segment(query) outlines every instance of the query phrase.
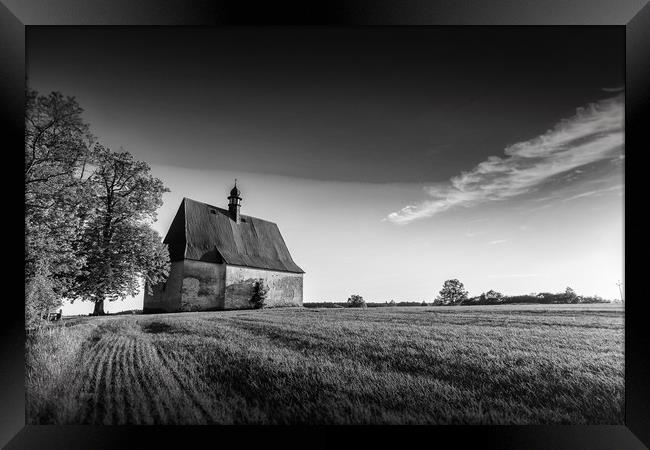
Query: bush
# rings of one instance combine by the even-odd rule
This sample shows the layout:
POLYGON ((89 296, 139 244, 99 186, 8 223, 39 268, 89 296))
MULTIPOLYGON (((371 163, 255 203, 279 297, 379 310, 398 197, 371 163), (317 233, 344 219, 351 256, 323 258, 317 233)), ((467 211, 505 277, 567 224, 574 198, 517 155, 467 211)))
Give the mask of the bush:
POLYGON ((351 307, 366 308, 367 306, 362 296, 354 294, 349 297, 347 301, 348 307, 351 307))
POLYGON ((254 309, 260 309, 264 307, 268 291, 268 287, 262 279, 254 281, 253 289, 253 293, 250 301, 254 309))
POLYGON ((55 293, 53 283, 44 270, 38 270, 34 276, 26 283, 25 290, 25 326, 27 330, 31 330, 40 326, 43 322, 43 316, 52 310, 61 307, 62 303, 55 293))

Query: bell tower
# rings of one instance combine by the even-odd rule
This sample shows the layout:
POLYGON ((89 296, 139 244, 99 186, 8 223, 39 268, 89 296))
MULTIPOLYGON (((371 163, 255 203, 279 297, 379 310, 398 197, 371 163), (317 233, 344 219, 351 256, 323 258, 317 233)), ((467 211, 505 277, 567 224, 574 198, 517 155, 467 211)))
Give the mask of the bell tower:
POLYGON ((228 197, 229 202, 228 204, 229 214, 232 220, 233 220, 237 223, 240 223, 240 213, 241 201, 242 199, 240 190, 237 187, 237 181, 235 178, 235 184, 233 188, 232 188, 228 197))

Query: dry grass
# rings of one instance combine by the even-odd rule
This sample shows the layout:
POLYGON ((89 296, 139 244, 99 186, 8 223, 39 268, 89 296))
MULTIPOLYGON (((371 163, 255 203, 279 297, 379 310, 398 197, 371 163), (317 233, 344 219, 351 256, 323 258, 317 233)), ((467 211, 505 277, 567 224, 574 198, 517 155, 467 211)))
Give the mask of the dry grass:
POLYGON ((28 423, 160 424, 255 423, 389 423, 538 424, 542 423, 623 424, 623 309, 609 306, 547 306, 421 307, 356 309, 297 309, 193 313, 77 319, 60 333, 67 346, 61 359, 42 357, 27 370, 48 369, 28 380, 28 423))

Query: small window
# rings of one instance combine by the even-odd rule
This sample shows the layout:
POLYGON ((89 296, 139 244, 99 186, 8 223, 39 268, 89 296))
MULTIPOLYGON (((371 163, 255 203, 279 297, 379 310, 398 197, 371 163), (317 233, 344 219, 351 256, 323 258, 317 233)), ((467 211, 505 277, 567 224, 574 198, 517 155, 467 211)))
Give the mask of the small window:
POLYGON ((213 208, 209 209, 209 211, 211 214, 215 214, 216 216, 217 212, 216 209, 211 209, 213 208))

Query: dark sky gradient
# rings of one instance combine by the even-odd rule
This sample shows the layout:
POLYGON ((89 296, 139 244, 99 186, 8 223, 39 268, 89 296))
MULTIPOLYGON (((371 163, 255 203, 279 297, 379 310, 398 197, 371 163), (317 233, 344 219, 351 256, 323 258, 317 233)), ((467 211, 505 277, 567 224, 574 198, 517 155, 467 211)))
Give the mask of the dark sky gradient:
MULTIPOLYGON (((43 93, 55 90, 77 97, 96 137, 115 151, 121 146, 152 166, 152 172, 168 186, 154 229, 164 236, 183 196, 223 207, 235 176, 244 196, 242 213, 277 222, 296 263, 305 270, 305 301, 344 301, 353 292, 371 301, 432 301, 445 279, 459 278, 473 296, 492 289, 511 295, 534 292, 559 292, 570 286, 582 295, 619 296, 617 281, 623 279, 624 28, 586 27, 203 28, 55 28, 28 28, 27 41, 28 84, 43 93)), ((111 311, 142 307, 141 295, 110 305, 111 311)), ((83 313, 85 305, 75 302, 76 313, 83 313)))
POLYGON ((502 155, 505 146, 541 135, 561 118, 573 116, 577 107, 612 95, 601 90, 624 85, 624 29, 611 27, 563 27, 495 28, 419 27, 343 29, 333 28, 152 28, 28 28, 27 67, 30 85, 43 93, 55 89, 78 98, 99 140, 113 147, 121 145, 149 163, 190 168, 247 171, 315 179, 379 182, 442 182, 493 155, 502 155))

